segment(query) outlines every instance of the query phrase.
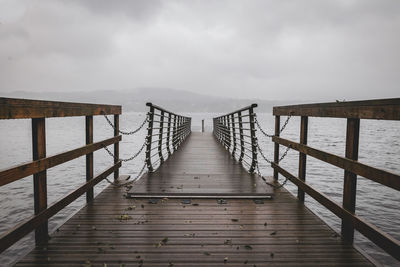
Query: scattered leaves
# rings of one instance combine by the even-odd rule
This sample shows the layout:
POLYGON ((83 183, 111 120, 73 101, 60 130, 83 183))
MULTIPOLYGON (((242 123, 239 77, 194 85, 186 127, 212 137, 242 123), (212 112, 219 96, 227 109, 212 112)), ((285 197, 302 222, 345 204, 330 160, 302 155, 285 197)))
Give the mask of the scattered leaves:
POLYGON ((88 259, 87 262, 86 260, 84 264, 82 264, 82 267, 91 267, 92 265, 90 261, 88 259))
POLYGON ((269 234, 271 235, 276 235, 276 233, 278 232, 274 231, 269 234))
POLYGON ((231 219, 232 222, 238 222, 240 220, 238 219, 231 219))
POLYGON ((208 252, 203 252, 204 255, 208 256, 212 255, 208 252))
POLYGON ((264 226, 267 226, 267 222, 266 223, 265 221, 264 226))
POLYGON ((142 204, 141 203, 141 208, 144 209, 144 205, 142 204))
POLYGON ((171 262, 170 261, 168 266, 171 267, 175 265, 171 262))
POLYGON ((228 257, 225 257, 224 259, 224 263, 226 263, 228 261, 228 257))
POLYGON ((244 264, 247 264, 248 262, 248 260, 246 260, 245 259, 244 264))
POLYGON ((126 214, 122 214, 124 215, 120 215, 115 218, 120 221, 124 221, 131 220, 132 218, 132 217, 126 214))
POLYGON ((98 229, 94 226, 92 226, 92 230, 96 230, 98 229))
POLYGON ((232 245, 232 240, 228 239, 224 241, 224 244, 227 245, 232 245))
POLYGON ((130 206, 124 210, 133 210, 137 207, 134 205, 132 206, 130 206))
POLYGON ((197 203, 193 203, 192 206, 199 206, 199 204, 197 203))
POLYGON ((274 257, 274 253, 271 252, 270 255, 272 257, 274 257))
POLYGON ((251 245, 245 245, 244 247, 246 248, 244 249, 251 250, 253 249, 251 245))

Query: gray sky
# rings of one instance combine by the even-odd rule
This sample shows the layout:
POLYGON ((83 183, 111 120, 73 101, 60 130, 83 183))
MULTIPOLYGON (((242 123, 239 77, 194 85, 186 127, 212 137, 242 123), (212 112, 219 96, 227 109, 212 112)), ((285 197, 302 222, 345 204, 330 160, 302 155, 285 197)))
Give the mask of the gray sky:
POLYGON ((164 1, 148 0, 144 1, 74 0, 65 1, 45 0, 0 0, 0 93, 18 90, 33 91, 125 90, 140 87, 154 87, 171 88, 220 96, 228 94, 235 97, 274 99, 306 99, 315 100, 384 98, 399 96, 400 74, 400 1, 394 0, 276 1, 205 1, 164 1))

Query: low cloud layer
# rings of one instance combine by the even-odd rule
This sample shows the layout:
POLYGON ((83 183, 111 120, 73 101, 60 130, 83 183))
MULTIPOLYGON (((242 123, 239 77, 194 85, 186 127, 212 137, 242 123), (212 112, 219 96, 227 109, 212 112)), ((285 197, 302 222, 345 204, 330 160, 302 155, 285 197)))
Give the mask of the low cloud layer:
POLYGON ((336 1, 203 1, 121 1, 94 0, 80 1, 46 1, 0 0, 0 93, 19 90, 32 91, 71 91, 126 90, 141 87, 173 88, 219 96, 227 95, 239 98, 319 100, 381 98, 398 96, 400 80, 400 2, 396 0, 389 1, 348 0, 336 1))

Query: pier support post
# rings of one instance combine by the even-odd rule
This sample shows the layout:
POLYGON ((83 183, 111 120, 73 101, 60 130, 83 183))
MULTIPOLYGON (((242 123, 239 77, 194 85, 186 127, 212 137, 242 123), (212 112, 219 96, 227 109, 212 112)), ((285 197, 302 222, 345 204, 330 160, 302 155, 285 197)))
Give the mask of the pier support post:
POLYGON ((202 132, 205 132, 204 122, 204 118, 202 121, 202 132))
MULTIPOLYGON (((360 123, 360 119, 352 118, 347 118, 346 148, 345 157, 354 160, 358 160, 359 137, 360 123)), ((356 191, 357 175, 349 171, 345 171, 344 174, 343 204, 343 208, 347 210, 352 213, 356 212, 355 211, 356 199, 356 191)), ((343 218, 342 223, 341 230, 342 236, 346 242, 353 243, 354 235, 354 228, 350 220, 343 218)))
MULTIPOLYGON (((114 116, 114 136, 118 136, 119 134, 119 115, 117 114, 115 115, 114 116)), ((114 164, 117 164, 119 160, 119 142, 118 142, 114 144, 114 164)), ((119 177, 119 168, 117 168, 114 173, 114 180, 117 180, 119 177)))
MULTIPOLYGON (((46 157, 46 143, 45 122, 45 118, 32 118, 32 142, 33 160, 37 160, 46 157)), ((46 170, 40 172, 33 175, 34 189, 34 211, 35 215, 39 214, 43 210, 47 209, 47 174, 46 170)), ((46 220, 35 229, 35 242, 37 245, 42 244, 47 242, 48 238, 48 221, 46 220)))
MULTIPOLYGON (((279 145, 276 141, 274 144, 274 162, 275 164, 279 164, 279 145)), ((275 136, 279 137, 280 133, 280 116, 275 116, 275 136)), ((277 169, 276 171, 276 168, 274 168, 274 172, 273 174, 274 180, 278 180, 279 173, 277 169)))
MULTIPOLYGON (((93 142, 93 116, 86 116, 85 120, 86 134, 86 145, 92 144, 93 142)), ((94 172, 93 159, 93 152, 86 155, 86 182, 90 181, 93 177, 94 172)), ((93 200, 94 194, 93 187, 89 189, 88 190, 86 194, 86 200, 87 202, 91 202, 93 200)))
MULTIPOLYGON (((306 116, 301 116, 300 137, 300 144, 304 144, 305 145, 307 144, 308 126, 308 117, 306 116)), ((306 154, 300 152, 299 155, 299 163, 298 176, 300 180, 305 181, 306 177, 306 154)), ((305 195, 304 191, 299 188, 301 187, 298 187, 298 199, 303 202, 304 202, 305 195)))

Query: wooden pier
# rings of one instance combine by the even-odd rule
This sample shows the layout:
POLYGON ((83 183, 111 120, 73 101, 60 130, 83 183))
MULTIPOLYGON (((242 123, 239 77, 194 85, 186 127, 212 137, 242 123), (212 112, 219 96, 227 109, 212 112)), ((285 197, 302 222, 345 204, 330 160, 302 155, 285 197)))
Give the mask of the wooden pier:
POLYGON ((346 266, 367 266, 372 264, 350 245, 343 243, 338 235, 294 197, 283 188, 276 191, 273 199, 267 198, 272 192, 260 177, 250 175, 236 162, 230 158, 228 153, 216 142, 211 133, 191 133, 180 149, 157 171, 140 179, 129 192, 131 198, 126 198, 126 189, 110 186, 85 207, 64 224, 52 237, 46 246, 39 246, 16 265, 19 266, 59 266, 87 264, 93 266, 119 266, 123 264, 127 266, 225 266, 308 266, 312 265, 325 266, 337 265, 346 266), (258 197, 259 205, 251 198, 253 193, 258 197), (238 196, 248 196, 249 198, 231 199, 238 196), (271 193, 262 195, 263 190, 271 193), (140 198, 134 198, 137 191, 140 198), (228 194, 220 197, 220 192, 228 194), (163 198, 170 195, 175 198, 163 198), (201 198, 195 198, 198 193, 201 198), (147 198, 142 195, 148 193, 147 198))
MULTIPOLYGON (((121 164, 119 156, 119 117, 122 107, 114 106, 19 100, 2 98, 0 119, 32 118, 34 161, 0 171, 0 186, 34 173, 35 191, 35 215, 12 229, 1 237, 1 252, 35 229, 36 247, 15 266, 370 266, 375 264, 371 259, 352 245, 354 229, 358 230, 384 249, 395 258, 399 257, 399 241, 372 226, 354 214, 355 202, 349 208, 340 206, 305 183, 306 155, 313 156, 346 170, 345 179, 354 179, 359 174, 396 189, 399 188, 399 176, 358 163, 354 154, 348 155, 352 160, 307 147, 307 116, 349 117, 349 113, 341 113, 347 104, 308 107, 304 106, 284 107, 274 109, 277 125, 272 139, 275 143, 275 158, 271 164, 275 171, 275 177, 264 178, 257 174, 258 160, 254 105, 214 119, 214 133, 195 133, 190 131, 191 119, 150 104, 146 142, 146 165, 149 172, 128 186, 109 186, 93 199, 93 186, 113 173, 117 183, 121 164), (45 117, 86 116, 86 146, 49 157, 45 154, 45 117), (80 187, 47 208, 46 169, 86 154, 87 181, 80 187), (47 220, 86 191, 87 204, 47 238, 47 220), (342 233, 338 234, 304 205, 304 193, 313 197, 343 219, 342 233), (114 114, 114 137, 93 144, 93 115, 103 115, 114 114), (280 138, 280 115, 301 115, 301 138, 299 143, 280 138), (279 166, 279 144, 300 151, 299 179, 279 166), (97 175, 93 175, 93 152, 109 145, 114 145, 114 165, 97 175), (278 184, 278 172, 300 187, 297 198, 278 184)), ((347 141, 353 144, 353 152, 358 146, 357 125, 360 118, 399 119, 400 99, 351 106, 347 141), (372 108, 376 110, 374 114, 366 112, 372 108), (390 112, 387 116, 381 112, 390 112)), ((344 197, 355 198, 355 191, 347 193, 346 188, 344 197)))

